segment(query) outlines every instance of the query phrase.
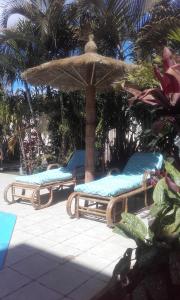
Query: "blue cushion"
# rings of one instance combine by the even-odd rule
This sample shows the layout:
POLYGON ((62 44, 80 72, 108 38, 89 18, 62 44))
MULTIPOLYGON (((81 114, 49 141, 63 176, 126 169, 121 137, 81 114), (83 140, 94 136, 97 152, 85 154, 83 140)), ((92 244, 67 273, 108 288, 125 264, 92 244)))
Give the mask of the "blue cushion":
MULTIPOLYGON (((85 150, 76 150, 74 154, 73 154, 66 167, 62 167, 57 169, 53 169, 42 172, 36 174, 21 176, 16 177, 16 181, 32 184, 36 184, 40 185, 52 182, 59 181, 67 180, 72 178, 73 176, 72 172, 76 167, 85 165, 85 150)), ((80 170, 79 174, 80 176, 82 172, 80 170)))
POLYGON ((161 169, 163 161, 163 156, 158 153, 144 153, 135 153, 129 160, 124 170, 122 175, 111 175, 101 179, 84 184, 78 185, 74 188, 76 192, 81 192, 89 194, 102 196, 107 197, 116 196, 126 192, 130 191, 139 187, 142 185, 143 175, 146 170, 152 171, 156 169, 161 169))
POLYGON ((123 171, 123 174, 142 174, 146 171, 148 170, 153 171, 157 169, 161 169, 163 161, 163 157, 162 154, 158 153, 152 153, 138 152, 133 154, 127 163, 123 171))
POLYGON ((142 185, 143 175, 111 175, 101 179, 84 184, 78 185, 73 189, 77 192, 81 192, 89 194, 97 195, 107 197, 116 196, 134 189, 142 185))
POLYGON ((36 184, 40 185, 52 182, 67 180, 72 178, 72 173, 68 172, 63 168, 59 168, 57 169, 53 169, 45 171, 40 173, 29 175, 22 176, 18 176, 16 177, 16 181, 18 181, 31 184, 36 184))
POLYGON ((68 171, 73 171, 76 167, 83 166, 85 166, 85 150, 76 150, 74 154, 72 156, 67 165, 66 169, 70 170, 68 171))

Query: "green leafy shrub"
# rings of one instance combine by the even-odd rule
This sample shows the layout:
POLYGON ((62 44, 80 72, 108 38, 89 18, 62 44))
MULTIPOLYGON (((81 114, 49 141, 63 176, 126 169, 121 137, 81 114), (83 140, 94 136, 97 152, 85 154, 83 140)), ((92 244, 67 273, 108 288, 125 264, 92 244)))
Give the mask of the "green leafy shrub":
POLYGON ((162 300, 176 300, 180 291, 180 172, 172 166, 169 162, 165 162, 165 168, 166 172, 164 177, 160 179, 155 187, 153 194, 154 203, 151 209, 151 215, 154 219, 148 228, 138 216, 128 213, 123 213, 121 222, 113 229, 116 233, 125 235, 135 240, 137 245, 137 249, 127 249, 124 256, 116 266, 113 273, 112 281, 116 283, 116 294, 118 284, 118 295, 124 299, 143 300, 162 300), (135 264, 131 268, 132 258, 132 252, 135 252, 135 264), (118 277, 121 280, 118 282, 118 277))

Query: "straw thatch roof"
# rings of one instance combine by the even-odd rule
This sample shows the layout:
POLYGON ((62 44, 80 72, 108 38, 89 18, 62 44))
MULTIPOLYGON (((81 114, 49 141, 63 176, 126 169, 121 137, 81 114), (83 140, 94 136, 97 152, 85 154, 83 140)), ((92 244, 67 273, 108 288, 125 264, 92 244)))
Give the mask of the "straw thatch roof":
POLYGON ((90 41, 86 44, 85 49, 86 53, 78 56, 74 56, 62 59, 55 60, 45 63, 33 68, 26 70, 21 76, 30 83, 34 85, 49 85, 53 87, 61 90, 68 91, 80 90, 85 89, 88 84, 94 85, 96 88, 96 90, 104 90, 111 86, 114 81, 120 79, 125 74, 132 65, 129 65, 121 61, 113 59, 109 57, 105 57, 100 55, 96 53, 97 49, 96 45, 91 38, 90 41), (90 76, 87 76, 87 71, 90 67, 90 76))

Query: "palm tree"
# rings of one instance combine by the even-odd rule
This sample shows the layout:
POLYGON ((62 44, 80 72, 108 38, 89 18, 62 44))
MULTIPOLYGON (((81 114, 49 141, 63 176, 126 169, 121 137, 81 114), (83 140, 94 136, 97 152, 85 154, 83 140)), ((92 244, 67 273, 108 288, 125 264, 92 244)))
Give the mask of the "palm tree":
MULTIPOLYGON (((1 23, 5 29, 9 18, 13 14, 18 13, 25 17, 25 21, 20 21, 15 31, 7 30, 4 33, 3 40, 0 41, 4 55, 4 45, 5 45, 9 55, 14 57, 18 57, 15 67, 17 77, 26 68, 57 57, 64 57, 71 54, 72 52, 80 49, 88 35, 88 33, 93 31, 97 40, 98 47, 103 54, 124 58, 124 45, 128 39, 133 40, 136 33, 142 25, 144 21, 144 14, 158 1, 152 0, 132 0, 128 1, 123 0, 95 1, 80 0, 70 5, 66 5, 64 1, 60 0, 38 1, 33 0, 27 1, 15 0, 4 10, 1 23)), ((30 98, 30 92, 26 84, 27 94, 30 98)))
POLYGON ((31 23, 31 25, 35 27, 36 31, 36 34, 44 46, 48 51, 48 55, 46 56, 46 60, 49 60, 55 57, 62 57, 68 55, 70 51, 76 47, 76 39, 74 23, 74 18, 76 9, 73 4, 69 5, 65 5, 65 1, 63 0, 55 1, 57 0, 43 0, 39 1, 31 0, 30 1, 26 0, 23 1, 19 0, 15 0, 10 3, 8 7, 3 10, 2 18, 1 23, 4 28, 7 28, 7 23, 10 16, 14 14, 19 14, 31 23))
MULTIPOLYGON (((58 1, 54 0, 48 1, 21 1, 15 0, 7 7, 3 11, 1 22, 5 29, 3 31, 0 37, 0 53, 3 58, 2 63, 0 64, 9 81, 10 78, 12 82, 15 80, 21 80, 21 72, 27 68, 57 57, 63 57, 68 55, 76 46, 76 34, 73 24, 75 8, 74 5, 65 5, 65 1, 58 1), (7 23, 10 16, 17 13, 24 17, 24 19, 19 21, 15 29, 7 29, 7 23)), ((34 116, 32 105, 31 92, 26 81, 23 81, 26 91, 26 95, 33 118, 34 116)), ((46 90, 51 90, 48 86, 46 90)))
POLYGON ((161 2, 156 4, 151 11, 149 16, 140 31, 136 42, 137 46, 141 51, 142 57, 145 57, 151 53, 161 54, 163 47, 169 45, 170 37, 171 32, 175 30, 175 32, 179 26, 180 28, 180 5, 178 0, 162 0, 161 2))
MULTIPOLYGON (((54 0, 28 1, 15 0, 7 7, 3 11, 1 22, 5 29, 0 36, 0 53, 2 57, 3 69, 8 77, 13 82, 15 79, 22 80, 20 75, 25 69, 46 61, 58 57, 63 57, 69 54, 76 46, 76 40, 77 40, 73 24, 75 9, 74 5, 67 6, 63 0, 58 1, 54 0), (7 29, 7 24, 9 17, 14 14, 19 14, 26 19, 19 21, 15 30, 7 29)), ((31 102, 31 95, 30 90, 26 81, 23 81, 26 91, 27 98, 32 115, 33 113, 31 102)))
MULTIPOLYGON (((159 1, 148 0, 128 0, 130 1, 122 0, 111 0, 107 1, 103 0, 95 0, 91 1, 87 0, 80 0, 76 1, 80 28, 80 37, 83 41, 87 39, 89 33, 93 32, 96 38, 98 48, 103 54, 113 56, 117 56, 121 59, 125 58, 124 48, 127 48, 128 48, 127 41, 129 40, 134 41, 137 33, 143 25, 147 18, 147 14, 152 7, 159 1)), ((126 49, 127 53, 128 49, 126 49)))

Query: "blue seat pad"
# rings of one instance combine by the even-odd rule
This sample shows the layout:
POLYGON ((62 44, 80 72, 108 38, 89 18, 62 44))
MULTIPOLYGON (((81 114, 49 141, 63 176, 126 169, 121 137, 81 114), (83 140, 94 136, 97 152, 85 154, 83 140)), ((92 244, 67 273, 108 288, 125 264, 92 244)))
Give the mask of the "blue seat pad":
POLYGON ((66 168, 67 169, 71 172, 77 167, 81 167, 85 165, 85 150, 76 150, 69 161, 66 168))
POLYGON ((105 197, 113 197, 140 187, 142 185, 143 175, 111 175, 101 179, 84 184, 78 185, 73 189, 77 192, 81 192, 89 194, 102 196, 105 197))
POLYGON ((16 181, 25 183, 42 185, 47 183, 59 181, 67 180, 72 178, 73 177, 71 172, 70 172, 64 168, 60 168, 56 169, 53 169, 42 172, 35 174, 22 176, 18 176, 16 177, 16 181))
POLYGON ((145 172, 146 171, 153 171, 161 169, 163 162, 163 158, 162 154, 155 152, 157 153, 145 152, 135 152, 128 161, 123 171, 123 174, 141 174, 145 172))
POLYGON ((163 156, 159 153, 150 153, 138 152, 132 155, 124 169, 122 174, 108 176, 99 180, 94 181, 76 186, 75 189, 76 192, 81 192, 89 194, 102 196, 107 197, 113 197, 140 187, 142 185, 143 175, 145 171, 153 171, 157 169, 161 169, 163 161, 163 156))
MULTIPOLYGON (((25 183, 42 185, 47 183, 59 181, 65 181, 72 178, 73 176, 72 174, 76 167, 83 166, 84 166, 85 162, 85 150, 76 150, 73 154, 66 167, 62 167, 57 169, 53 169, 42 172, 35 174, 22 176, 18 176, 16 177, 16 181, 25 183)), ((78 175, 84 174, 83 170, 79 170, 78 175)))

